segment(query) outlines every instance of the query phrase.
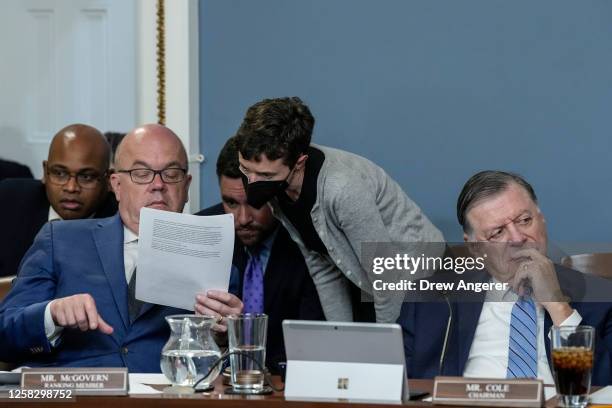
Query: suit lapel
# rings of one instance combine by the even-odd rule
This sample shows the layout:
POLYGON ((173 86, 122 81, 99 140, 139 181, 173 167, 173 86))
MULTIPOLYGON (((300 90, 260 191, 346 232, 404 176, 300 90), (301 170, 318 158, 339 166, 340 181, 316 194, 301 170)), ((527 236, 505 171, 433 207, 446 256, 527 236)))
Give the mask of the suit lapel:
POLYGON ((245 271, 248 257, 244 246, 240 241, 237 235, 235 237, 235 241, 233 259, 232 264, 238 269, 239 274, 238 297, 242 299, 244 276, 245 271))
POLYGON ((125 329, 129 328, 129 321, 127 303, 127 286, 124 267, 123 244, 123 226, 119 214, 111 218, 101 219, 98 223, 98 228, 93 230, 94 239, 102 265, 111 289, 115 304, 123 322, 125 329))
POLYGON ((135 320, 135 321, 150 310, 156 305, 151 303, 145 302, 143 302, 143 304, 135 320))
POLYGON ((44 184, 41 183, 38 191, 39 198, 36 212, 32 217, 36 225, 35 226, 37 233, 43 225, 48 222, 49 214, 50 204, 47 198, 45 189, 44 184))
POLYGON ((552 325, 552 321, 546 309, 543 310, 544 316, 544 341, 547 358, 548 359, 550 365, 551 360, 550 351, 550 341, 548 337, 548 335, 550 332, 552 325))

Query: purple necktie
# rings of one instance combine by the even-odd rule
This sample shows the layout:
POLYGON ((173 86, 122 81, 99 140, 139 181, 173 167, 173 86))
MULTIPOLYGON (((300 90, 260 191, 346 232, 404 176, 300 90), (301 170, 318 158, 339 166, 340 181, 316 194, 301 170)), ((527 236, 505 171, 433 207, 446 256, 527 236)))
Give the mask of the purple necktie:
POLYGON ((249 259, 247 263, 244 276, 243 295, 244 313, 263 313, 264 309, 263 300, 264 302, 264 291, 263 268, 260 257, 260 252, 259 248, 249 250, 249 259))

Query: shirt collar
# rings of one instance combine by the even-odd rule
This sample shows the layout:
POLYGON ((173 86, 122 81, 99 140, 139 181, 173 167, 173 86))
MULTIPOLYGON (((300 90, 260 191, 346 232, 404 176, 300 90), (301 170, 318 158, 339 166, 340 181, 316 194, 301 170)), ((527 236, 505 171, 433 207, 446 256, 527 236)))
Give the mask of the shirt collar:
POLYGON ((269 251, 271 250, 273 243, 276 237, 278 231, 278 227, 260 244, 264 247, 269 251))
MULTIPOLYGON (((516 302, 519 298, 518 294, 514 291, 509 283, 507 291, 503 291, 491 290, 487 291, 486 298, 486 302, 516 302)), ((489 281, 491 283, 502 283, 494 277, 491 277, 489 281)))
MULTIPOLYGON (((269 253, 271 250, 279 228, 277 227, 265 240, 258 244, 261 248, 261 251, 265 251, 269 253)), ((248 254, 250 250, 246 247, 245 246, 245 250, 248 254)))
POLYGON ((49 206, 48 221, 62 220, 62 218, 54 209, 51 205, 49 206))
POLYGON ((124 225, 123 227, 124 237, 124 244, 126 244, 139 241, 138 240, 138 235, 137 235, 130 230, 124 225))
MULTIPOLYGON (((50 204, 49 208, 48 221, 63 220, 63 219, 54 209, 50 204)), ((95 212, 88 217, 89 219, 94 218, 95 212)))

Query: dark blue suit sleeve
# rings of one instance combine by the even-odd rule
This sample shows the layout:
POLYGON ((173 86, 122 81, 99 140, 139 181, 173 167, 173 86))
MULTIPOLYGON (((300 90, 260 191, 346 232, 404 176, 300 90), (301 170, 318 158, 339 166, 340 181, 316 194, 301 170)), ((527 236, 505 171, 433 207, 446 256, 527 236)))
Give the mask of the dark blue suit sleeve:
POLYGON ((47 223, 38 234, 33 244, 24 257, 18 276, 14 281, 11 290, 5 299, 0 305, 0 360, 7 361, 20 361, 26 356, 38 353, 51 351, 51 346, 45 334, 44 321, 44 311, 47 304, 54 298, 57 279, 53 270, 53 251, 52 228, 51 223, 47 223))
POLYGON ((603 324, 603 330, 599 333, 597 333, 596 337, 600 337, 595 339, 596 345, 595 343, 596 350, 598 345, 597 342, 600 342, 605 350, 604 356, 607 354, 608 358, 608 373, 607 378, 605 378, 602 384, 608 385, 612 383, 612 308, 608 302, 606 309, 606 312, 603 324))

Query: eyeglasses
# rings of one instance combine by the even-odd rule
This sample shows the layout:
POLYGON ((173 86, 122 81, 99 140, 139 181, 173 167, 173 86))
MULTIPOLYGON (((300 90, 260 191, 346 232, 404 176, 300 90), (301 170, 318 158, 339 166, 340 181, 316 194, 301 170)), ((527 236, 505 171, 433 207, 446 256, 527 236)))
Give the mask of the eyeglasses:
POLYGON ((152 183, 156 175, 159 174, 163 182, 169 184, 179 183, 184 180, 187 172, 187 170, 182 168, 176 168, 173 167, 160 170, 156 170, 145 168, 140 168, 128 170, 117 170, 118 173, 128 173, 132 181, 136 184, 148 184, 152 183))
POLYGON ((63 186, 68 183, 71 178, 74 177, 78 185, 82 188, 89 189, 97 187, 100 182, 107 173, 105 172, 102 176, 96 173, 86 172, 77 173, 69 172, 65 170, 56 168, 50 168, 46 173, 50 182, 54 184, 63 186))

